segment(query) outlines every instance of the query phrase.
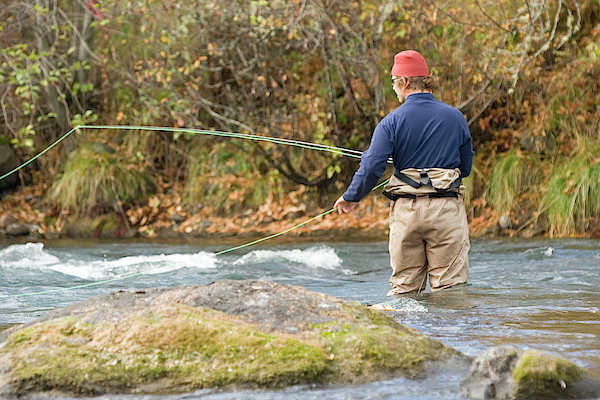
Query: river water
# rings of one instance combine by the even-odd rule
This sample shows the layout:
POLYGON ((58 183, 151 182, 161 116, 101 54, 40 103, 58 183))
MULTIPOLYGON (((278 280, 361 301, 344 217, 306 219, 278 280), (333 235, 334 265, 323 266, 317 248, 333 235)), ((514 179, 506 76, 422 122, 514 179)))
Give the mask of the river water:
MULTIPOLYGON (((575 239, 562 240, 482 239, 472 240, 469 286, 433 293, 428 288, 424 293, 394 298, 386 297, 390 270, 387 242, 311 242, 286 239, 268 242, 218 256, 214 254, 240 243, 225 240, 215 241, 132 240, 106 241, 95 240, 36 243, 0 243, 0 297, 0 311, 0 330, 32 320, 48 311, 94 295, 117 290, 133 290, 153 287, 203 285, 219 279, 263 279, 280 283, 298 285, 344 299, 368 304, 381 303, 402 311, 392 314, 403 324, 436 338, 472 357, 491 346, 510 345, 523 349, 536 348, 568 359, 600 374, 600 241, 575 239), (150 273, 79 289, 29 296, 13 296, 92 283, 146 271, 150 273)), ((282 390, 228 392, 204 390, 185 395, 163 396, 104 396, 105 400, 162 399, 230 400, 235 399, 317 399, 321 400, 362 399, 384 400, 399 399, 461 399, 459 387, 461 376, 449 373, 422 381, 398 379, 361 385, 326 388, 301 386, 282 390)))

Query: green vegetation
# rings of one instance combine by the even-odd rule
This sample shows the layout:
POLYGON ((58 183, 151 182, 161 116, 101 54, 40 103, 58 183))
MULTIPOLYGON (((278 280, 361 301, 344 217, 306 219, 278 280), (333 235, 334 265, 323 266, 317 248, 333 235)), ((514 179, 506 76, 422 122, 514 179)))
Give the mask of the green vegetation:
POLYGON ((185 204, 192 206, 198 204, 211 204, 215 212, 229 214, 247 209, 256 209, 264 204, 271 191, 277 195, 280 184, 276 171, 266 170, 262 176, 258 165, 246 156, 249 144, 236 141, 234 146, 226 142, 213 146, 208 153, 204 146, 197 146, 190 154, 190 160, 187 164, 187 176, 182 198, 185 204))
POLYGON ((570 387, 583 378, 583 369, 566 360, 544 354, 534 350, 530 350, 523 355, 513 371, 513 378, 515 382, 516 392, 516 398, 529 398, 538 396, 553 397, 559 397, 566 387, 570 387))
POLYGON ((152 184, 151 179, 139 165, 130 163, 124 157, 103 152, 98 155, 89 148, 82 148, 71 155, 64 167, 64 171, 55 181, 48 195, 48 199, 62 205, 67 209, 71 209, 76 213, 82 212, 88 214, 97 206, 103 206, 108 204, 125 202, 145 195, 152 184))
POLYGON ((554 236, 568 236, 579 232, 586 231, 588 223, 596 217, 600 211, 600 142, 585 141, 581 147, 582 151, 562 161, 560 165, 556 166, 548 183, 542 205, 546 208, 550 222, 550 233, 554 236))
MULTIPOLYGON (((0 64, 0 91, 4 93, 0 140, 17 146, 23 160, 46 147, 73 126, 80 124, 168 126, 242 132, 308 141, 362 150, 366 149, 372 130, 384 115, 398 106, 388 78, 394 53, 409 48, 420 50, 440 83, 434 92, 437 98, 462 110, 469 123, 478 160, 474 178, 467 179, 469 216, 486 220, 508 213, 520 228, 529 220, 541 225, 540 231, 553 236, 594 234, 600 232, 595 195, 596 156, 591 156, 585 147, 599 139, 600 123, 600 4, 598 0, 557 1, 501 1, 395 2, 384 0, 342 1, 282 1, 177 2, 171 6, 159 1, 143 0, 132 4, 109 0, 88 8, 82 3, 15 1, 0 16, 0 45, 4 57, 0 64)), ((216 140, 178 133, 84 129, 41 158, 31 184, 52 187, 48 200, 56 210, 88 214, 117 200, 126 212, 144 204, 154 196, 172 196, 173 204, 185 206, 192 215, 201 204, 209 215, 230 216, 253 213, 266 203, 330 205, 356 169, 356 161, 330 154, 272 144, 216 140), (117 153, 88 155, 87 143, 110 143, 117 153), (303 199, 290 199, 303 186, 303 199)), ((132 221, 156 221, 155 215, 142 216, 135 210, 132 221)))
POLYGON ((17 384, 28 391, 55 389, 89 395, 99 389, 111 393, 127 392, 140 385, 167 379, 171 391, 230 385, 257 386, 285 386, 294 384, 327 382, 338 383, 378 379, 390 375, 414 376, 423 370, 425 361, 445 359, 458 353, 438 342, 405 328, 383 313, 378 313, 359 305, 348 307, 339 314, 349 322, 312 326, 301 336, 264 332, 238 318, 211 310, 203 310, 180 305, 166 305, 132 313, 117 323, 89 324, 72 317, 42 322, 12 334, 0 352, 0 356, 10 361, 17 384))
POLYGON ((153 314, 141 313, 114 325, 90 325, 73 318, 63 318, 38 324, 28 330, 26 334, 17 332, 11 336, 2 352, 12 354, 14 372, 22 384, 31 390, 53 388, 69 391, 93 393, 94 387, 99 387, 110 392, 125 391, 130 387, 164 378, 172 382, 173 390, 180 390, 236 384, 280 386, 314 381, 326 368, 327 358, 314 343, 304 343, 293 337, 266 334, 249 325, 219 313, 174 306, 156 310, 153 314), (31 352, 37 355, 31 358, 31 352))
POLYGON ((513 150, 498 157, 494 164, 494 168, 491 174, 487 187, 486 199, 491 206, 500 213, 504 213, 521 209, 519 208, 525 198, 527 204, 536 203, 537 190, 542 177, 542 171, 536 169, 540 163, 530 158, 524 157, 520 151, 513 150))

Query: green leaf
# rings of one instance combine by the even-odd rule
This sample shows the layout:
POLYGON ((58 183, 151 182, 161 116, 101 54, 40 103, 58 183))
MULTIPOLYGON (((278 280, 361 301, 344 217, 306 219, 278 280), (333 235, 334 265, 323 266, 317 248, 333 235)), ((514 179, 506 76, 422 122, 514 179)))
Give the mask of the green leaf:
POLYGON ((407 30, 403 28, 404 29, 400 29, 395 33, 394 38, 404 38, 407 32, 407 30))

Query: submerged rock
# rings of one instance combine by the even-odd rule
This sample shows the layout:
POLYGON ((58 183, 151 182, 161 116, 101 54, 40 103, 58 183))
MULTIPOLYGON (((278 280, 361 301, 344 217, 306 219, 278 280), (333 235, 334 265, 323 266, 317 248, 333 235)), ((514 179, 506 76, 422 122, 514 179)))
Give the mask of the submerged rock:
POLYGON ((372 311, 365 306, 296 287, 261 281, 219 281, 203 287, 159 289, 131 292, 123 291, 95 297, 50 312, 32 324, 0 333, 0 396, 26 397, 49 391, 74 395, 95 395, 105 393, 183 392, 206 387, 279 387, 296 384, 352 383, 399 377, 417 378, 433 371, 462 368, 467 372, 468 358, 435 340, 400 325, 384 313, 372 311))
POLYGON ((524 351, 509 347, 494 347, 487 350, 472 360, 470 375, 461 384, 461 394, 466 397, 477 399, 587 399, 600 397, 600 382, 587 371, 569 361, 534 350, 524 351))
POLYGON ((30 232, 28 228, 24 226, 17 223, 15 223, 7 226, 5 230, 6 234, 12 236, 25 236, 29 234, 30 232))

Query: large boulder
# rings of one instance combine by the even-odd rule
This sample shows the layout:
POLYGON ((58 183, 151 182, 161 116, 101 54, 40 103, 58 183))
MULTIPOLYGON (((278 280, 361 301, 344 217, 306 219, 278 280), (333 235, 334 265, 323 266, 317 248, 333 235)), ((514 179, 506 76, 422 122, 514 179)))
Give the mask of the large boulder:
POLYGON ((344 302, 336 298, 297 287, 259 281, 229 281, 225 280, 201 287, 158 289, 129 292, 122 291, 96 297, 50 312, 32 324, 2 332, 0 338, 0 397, 36 396, 43 392, 65 393, 71 395, 94 395, 104 393, 124 393, 181 392, 208 387, 278 387, 295 384, 324 383, 352 383, 399 377, 417 378, 433 371, 468 369, 467 357, 435 340, 404 327, 382 312, 377 312, 357 303, 344 302))
POLYGON ((461 395, 473 399, 594 399, 600 397, 600 382, 586 370, 569 361, 535 350, 524 351, 509 347, 494 347, 487 350, 472 360, 470 375, 461 382, 461 395))

